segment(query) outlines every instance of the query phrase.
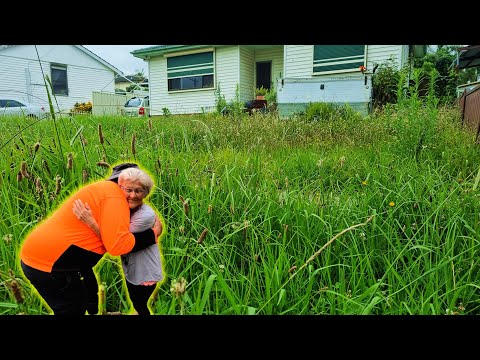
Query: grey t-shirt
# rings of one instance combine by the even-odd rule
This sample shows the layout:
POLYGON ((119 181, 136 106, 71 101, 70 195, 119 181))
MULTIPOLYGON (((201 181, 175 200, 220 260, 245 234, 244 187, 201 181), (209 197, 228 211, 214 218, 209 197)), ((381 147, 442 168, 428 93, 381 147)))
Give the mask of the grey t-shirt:
MULTIPOLYGON (((142 250, 127 254, 121 256, 123 270, 127 281, 135 285, 139 285, 146 281, 160 281, 163 279, 162 266, 158 244, 153 244, 142 250)), ((130 218, 130 232, 137 232, 144 231, 154 226, 155 220, 155 212, 150 206, 144 203, 140 207, 130 218)))

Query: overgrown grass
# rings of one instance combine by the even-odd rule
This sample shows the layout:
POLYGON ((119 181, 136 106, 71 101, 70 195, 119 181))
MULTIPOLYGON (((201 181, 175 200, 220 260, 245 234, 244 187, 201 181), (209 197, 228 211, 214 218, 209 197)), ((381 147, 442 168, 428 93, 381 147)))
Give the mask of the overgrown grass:
MULTIPOLYGON (((153 306, 155 314, 479 314, 479 259, 480 207, 478 186, 474 183, 479 169, 480 149, 472 134, 461 130, 458 109, 440 108, 412 97, 364 118, 356 116, 331 116, 311 121, 301 117, 285 121, 269 114, 255 114, 249 117, 225 117, 206 114, 139 119, 81 116, 56 119, 56 132, 51 121, 42 121, 31 125, 28 119, 1 119, 0 149, 1 189, 0 253, 0 314, 47 314, 46 309, 22 277, 17 252, 25 235, 81 185, 107 177, 111 169, 97 164, 136 160, 155 177, 156 186, 149 200, 163 216, 167 227, 162 243, 166 280, 159 287, 153 306), (9 285, 13 277, 21 285, 25 301, 18 304, 9 285), (365 223, 373 215, 372 221, 346 232, 314 256, 333 237, 353 225, 365 223), (187 282, 185 292, 174 284, 182 278, 187 282), (20 177, 22 162, 26 164, 26 173, 20 177), (69 153, 73 161, 68 165, 69 153)), ((119 259, 107 255, 97 270, 106 287, 106 311, 128 313, 128 308, 119 259)))

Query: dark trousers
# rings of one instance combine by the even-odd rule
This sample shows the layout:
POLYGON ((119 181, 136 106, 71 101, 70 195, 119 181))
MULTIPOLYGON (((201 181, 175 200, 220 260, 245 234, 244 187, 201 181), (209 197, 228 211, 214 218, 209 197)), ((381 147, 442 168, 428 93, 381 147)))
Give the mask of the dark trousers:
POLYGON ((99 298, 98 294, 99 290, 98 282, 93 270, 93 268, 83 269, 82 271, 84 286, 86 291, 87 301, 87 310, 90 315, 98 314, 99 309, 99 298))
POLYGON ((150 285, 136 285, 132 284, 126 280, 126 283, 130 299, 132 302, 133 306, 139 315, 151 315, 150 311, 148 308, 148 300, 155 290, 156 284, 150 285))
POLYGON ((98 285, 92 268, 83 272, 77 271, 56 271, 49 273, 32 268, 21 261, 21 265, 23 272, 26 277, 35 288, 54 313, 56 315, 84 315, 88 307, 92 312, 96 309, 95 313, 98 312, 98 285))

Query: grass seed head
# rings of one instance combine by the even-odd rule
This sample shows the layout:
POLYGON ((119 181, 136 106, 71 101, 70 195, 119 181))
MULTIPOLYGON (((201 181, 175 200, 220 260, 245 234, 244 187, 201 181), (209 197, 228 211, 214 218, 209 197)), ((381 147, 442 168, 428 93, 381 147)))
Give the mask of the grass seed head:
POLYGON ((35 183, 36 192, 37 194, 41 195, 43 194, 43 190, 41 178, 39 177, 37 177, 35 183))
POLYGON ((49 175, 50 176, 51 176, 51 172, 47 161, 44 158, 42 162, 45 169, 49 175))
POLYGON ((136 154, 135 144, 136 142, 136 137, 135 133, 133 133, 132 138, 131 147, 132 155, 135 156, 136 154))
POLYGON ((59 194, 61 190, 61 176, 57 174, 55 179, 56 183, 56 187, 55 194, 59 194))
POLYGON ((89 143, 88 142, 84 136, 82 135, 84 134, 80 134, 80 137, 83 145, 85 146, 89 143))
POLYGON ((68 153, 67 158, 67 169, 70 170, 73 168, 73 155, 72 153, 68 153))
POLYGON ((187 282, 185 278, 181 277, 173 280, 171 284, 170 290, 175 297, 179 298, 183 296, 186 290, 186 288, 187 282))
POLYGON ((208 230, 206 227, 202 232, 200 236, 197 241, 198 244, 204 243, 203 242, 208 232, 208 230))
POLYGON ((95 164, 98 166, 104 167, 106 168, 110 168, 110 164, 104 161, 100 161, 95 164))
POLYGON ((23 177, 26 178, 30 178, 30 174, 29 174, 27 169, 27 165, 26 161, 22 161, 21 166, 21 170, 20 170, 22 174, 23 177))
POLYGON ((25 301, 23 296, 22 291, 19 284, 16 280, 12 280, 10 283, 10 287, 14 296, 15 299, 18 304, 22 304, 25 301))

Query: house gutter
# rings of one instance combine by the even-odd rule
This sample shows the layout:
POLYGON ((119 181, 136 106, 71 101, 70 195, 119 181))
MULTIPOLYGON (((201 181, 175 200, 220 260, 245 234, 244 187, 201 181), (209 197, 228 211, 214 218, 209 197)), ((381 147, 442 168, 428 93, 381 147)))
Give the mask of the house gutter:
POLYGON ((211 47, 217 47, 220 45, 162 45, 160 46, 156 46, 142 49, 138 49, 130 52, 133 56, 144 60, 147 60, 152 57, 162 56, 169 53, 173 53, 181 51, 186 51, 206 48, 211 47))

